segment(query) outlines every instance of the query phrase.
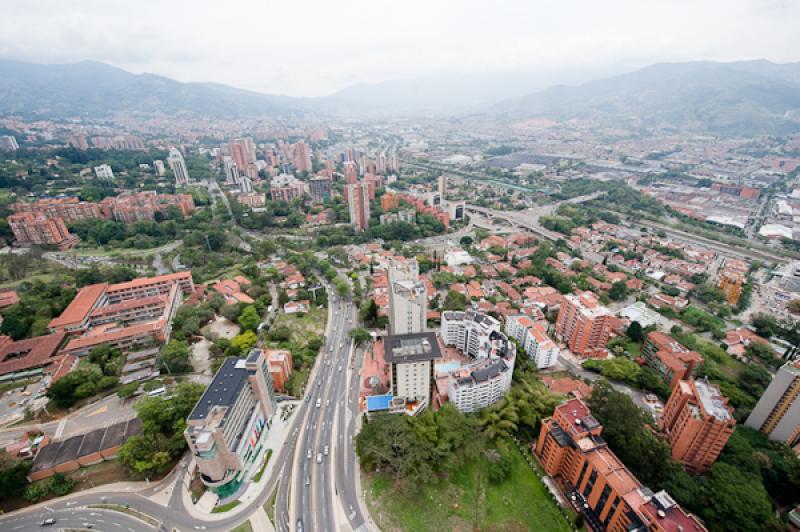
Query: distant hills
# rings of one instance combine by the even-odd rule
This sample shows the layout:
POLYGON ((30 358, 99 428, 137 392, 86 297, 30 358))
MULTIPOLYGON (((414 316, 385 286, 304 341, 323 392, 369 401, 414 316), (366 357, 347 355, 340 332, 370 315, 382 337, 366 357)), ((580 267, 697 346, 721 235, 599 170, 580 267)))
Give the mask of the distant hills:
POLYGON ((577 119, 592 121, 599 124, 665 132, 673 131, 691 131, 721 135, 777 134, 800 131, 800 63, 777 64, 761 60, 729 63, 698 62, 658 64, 629 73, 572 86, 561 85, 521 97, 507 100, 494 105, 490 112, 511 121, 533 118, 547 118, 557 121, 577 119))
POLYGON ((135 74, 95 61, 56 65, 34 64, 0 59, 0 115, 16 114, 41 118, 106 117, 119 113, 218 118, 297 115, 311 111, 347 114, 422 114, 427 116, 463 113, 476 113, 512 122, 544 117, 558 122, 579 119, 605 126, 618 126, 645 132, 693 132, 726 135, 777 134, 800 131, 800 63, 777 64, 762 60, 729 63, 699 62, 658 64, 628 73, 572 85, 557 85, 540 91, 555 80, 578 82, 594 73, 564 71, 437 76, 348 87, 323 98, 303 98, 269 95, 212 83, 184 83, 153 74, 135 74))
POLYGON ((283 115, 300 111, 300 100, 282 96, 273 96, 211 83, 184 83, 153 74, 134 74, 118 68, 94 61, 53 65, 27 63, 9 60, 0 60, 0 114, 15 114, 48 118, 64 118, 82 116, 100 118, 118 113, 204 116, 214 118, 233 118, 242 116, 283 115))

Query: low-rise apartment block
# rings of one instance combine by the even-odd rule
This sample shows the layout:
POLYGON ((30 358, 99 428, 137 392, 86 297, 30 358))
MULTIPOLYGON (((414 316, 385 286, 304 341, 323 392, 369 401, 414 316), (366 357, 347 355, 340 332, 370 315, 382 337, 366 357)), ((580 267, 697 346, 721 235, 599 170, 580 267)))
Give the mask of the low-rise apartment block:
POLYGON ((35 245, 42 246, 54 246, 61 250, 69 249, 78 242, 78 237, 69 232, 63 220, 57 217, 52 218, 44 214, 29 212, 20 212, 8 216, 7 221, 19 246, 28 247, 35 245))
POLYGON ((689 380, 703 363, 703 357, 698 353, 690 350, 668 335, 659 331, 652 331, 648 335, 641 349, 641 354, 647 366, 657 372, 672 390, 680 380, 689 380))
POLYGON ((505 330, 506 334, 516 339, 535 364, 538 369, 546 369, 554 366, 558 360, 560 350, 556 344, 551 340, 542 326, 524 314, 511 315, 506 319, 505 330))
POLYGON ((603 427, 592 415, 584 403, 578 399, 571 399, 556 407, 552 417, 544 419, 534 453, 546 473, 560 485, 577 510, 587 514, 587 521, 605 530, 618 531, 698 532, 706 530, 696 517, 687 513, 664 491, 655 493, 640 483, 611 450, 601 436, 603 427))
POLYGON ((455 405, 457 409, 463 412, 475 412, 491 405, 503 398, 511 387, 516 355, 516 345, 500 332, 493 332, 489 341, 491 345, 488 357, 479 359, 475 362, 452 372, 448 376, 448 384, 447 388, 448 400, 455 405))
POLYGON ((493 347, 492 340, 499 335, 504 336, 500 332, 500 321, 488 315, 471 310, 465 311, 446 311, 442 313, 441 324, 441 336, 445 345, 455 347, 463 353, 474 359, 484 359, 489 357, 493 347))

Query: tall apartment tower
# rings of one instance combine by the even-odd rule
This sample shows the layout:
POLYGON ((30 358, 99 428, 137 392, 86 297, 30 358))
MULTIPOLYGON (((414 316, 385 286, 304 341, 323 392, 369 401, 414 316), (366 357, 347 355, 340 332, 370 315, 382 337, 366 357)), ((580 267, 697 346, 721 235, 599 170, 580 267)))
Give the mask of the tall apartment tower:
POLYGON ((235 163, 240 171, 244 170, 248 167, 250 156, 246 143, 244 139, 234 139, 228 143, 228 150, 235 163))
POLYGON ((707 471, 716 460, 734 430, 736 423, 733 417, 733 409, 727 405, 727 398, 722 395, 718 387, 703 380, 681 380, 673 390, 665 406, 664 411, 659 421, 659 427, 666 433, 672 452, 673 459, 682 463, 695 472, 701 473, 707 471))
POLYGON ((223 165, 226 177, 226 184, 233 185, 238 185, 240 177, 239 168, 235 160, 230 156, 223 156, 223 165))
POLYGON ((312 161, 310 148, 302 139, 294 145, 294 167, 299 172, 312 172, 312 161))
POLYGON ((153 163, 154 168, 156 177, 157 176, 162 177, 166 175, 166 169, 164 164, 162 160, 155 160, 153 163))
POLYGON ((768 435, 769 439, 783 442, 792 448, 800 442, 800 361, 792 361, 782 366, 776 374, 744 424, 768 435))
POLYGON ((348 161, 344 163, 344 176, 346 184, 354 184, 358 182, 358 169, 356 164, 352 161, 348 161))
POLYGON ((354 184, 349 184, 345 186, 345 190, 349 206, 350 220, 356 231, 359 232, 366 230, 369 225, 370 210, 369 197, 369 188, 367 183, 358 183, 354 184))
POLYGON ((189 175, 183 156, 177 148, 171 147, 169 152, 167 161, 175 176, 176 184, 178 186, 189 184, 189 175))
POLYGON ((447 181, 447 179, 445 175, 440 175, 437 180, 437 190, 441 197, 444 199, 446 191, 447 181))
POLYGON ((247 176, 240 176, 239 181, 239 187, 242 193, 249 193, 253 192, 253 187, 252 180, 247 176))
POLYGON ((331 180, 328 177, 319 176, 309 179, 309 193, 314 203, 324 203, 329 200, 330 200, 332 188, 331 180))
POLYGON ((386 156, 385 152, 380 151, 376 156, 376 164, 375 162, 376 169, 376 173, 380 175, 385 175, 386 173, 387 165, 386 156))
POLYGON ((392 261, 389 267, 388 275, 389 279, 390 327, 390 335, 420 333, 425 331, 427 312, 427 293, 425 284, 419 280, 418 264, 415 258, 408 261, 392 261))
POLYGON ((561 305, 556 324, 556 332, 559 338, 567 344, 570 350, 575 354, 582 357, 600 357, 605 356, 605 347, 609 339, 613 317, 607 309, 599 305, 596 297, 590 292, 584 292, 577 295, 567 295, 561 305))

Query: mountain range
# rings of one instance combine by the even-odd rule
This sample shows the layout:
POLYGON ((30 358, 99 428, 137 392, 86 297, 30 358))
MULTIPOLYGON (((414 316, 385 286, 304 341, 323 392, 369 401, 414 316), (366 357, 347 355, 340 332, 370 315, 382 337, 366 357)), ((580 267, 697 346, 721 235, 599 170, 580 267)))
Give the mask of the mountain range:
POLYGON ((231 118, 250 116, 287 116, 312 112, 434 115, 439 114, 474 113, 511 122, 544 117, 555 121, 582 120, 606 126, 619 126, 650 132, 689 131, 721 135, 776 134, 800 131, 800 63, 775 64, 768 61, 661 63, 623 74, 582 82, 579 73, 510 73, 463 76, 439 76, 348 87, 327 97, 301 98, 265 94, 214 83, 183 83, 155 74, 135 74, 95 61, 56 65, 35 64, 0 59, 0 114, 47 118, 106 117, 119 113, 150 115, 231 118), (550 86, 558 77, 571 83, 550 86))

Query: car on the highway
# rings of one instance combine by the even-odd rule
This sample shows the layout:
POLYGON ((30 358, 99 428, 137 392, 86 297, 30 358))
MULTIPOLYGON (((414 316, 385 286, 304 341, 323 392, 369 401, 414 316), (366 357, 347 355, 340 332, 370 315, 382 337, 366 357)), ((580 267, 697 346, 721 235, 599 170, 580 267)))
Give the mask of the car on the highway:
POLYGON ((330 406, 330 399, 329 399, 327 400, 326 401, 326 406, 330 406))
POLYGON ((308 486, 310 485, 311 481, 310 475, 306 477, 305 485, 308 486))
POLYGON ((89 529, 93 529, 94 525, 91 523, 83 523, 82 527, 89 529))
POLYGON ((316 401, 316 407, 319 408, 321 407, 321 400, 319 397, 316 401))
POLYGON ((52 518, 48 518, 43 521, 42 520, 41 526, 48 526, 52 525, 56 523, 56 519, 52 518))
POLYGON ((325 456, 328 456, 329 454, 329 446, 327 445, 325 445, 323 451, 325 456))
POLYGON ((309 448, 307 451, 307 459, 311 459, 312 453, 311 449, 309 448))
POLYGON ((303 530, 303 525, 302 520, 298 520, 296 526, 296 532, 302 532, 303 530))
POLYGON ((316 462, 319 464, 321 464, 323 459, 323 457, 322 453, 318 453, 317 455, 316 462))

